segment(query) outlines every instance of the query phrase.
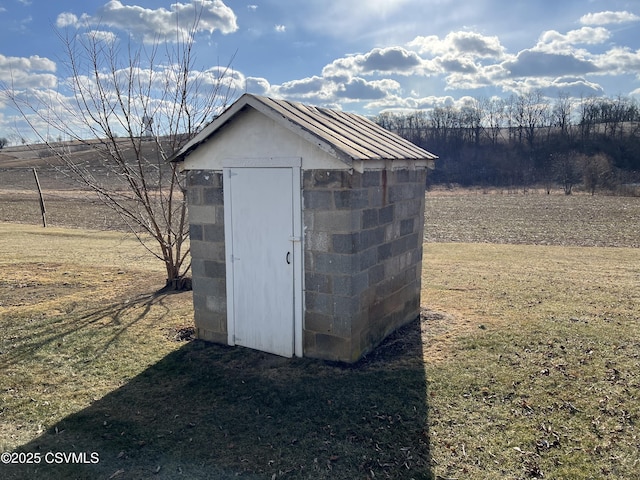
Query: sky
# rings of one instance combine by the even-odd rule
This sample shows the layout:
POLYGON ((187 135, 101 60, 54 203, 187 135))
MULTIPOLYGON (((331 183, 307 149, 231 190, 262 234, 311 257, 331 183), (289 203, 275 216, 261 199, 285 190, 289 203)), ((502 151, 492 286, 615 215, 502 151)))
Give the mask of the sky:
MULTIPOLYGON (((202 71, 229 64, 228 81, 236 96, 249 92, 374 116, 384 111, 428 109, 438 106, 463 104, 471 98, 486 99, 538 91, 548 97, 628 96, 640 99, 640 3, 636 0, 305 0, 153 0, 82 0, 0 0, 0 84, 25 92, 47 90, 67 96, 61 35, 90 30, 108 39, 148 45, 159 38, 175 38, 176 27, 193 18, 194 8, 203 8, 198 30, 193 36, 196 59, 194 68, 202 71)), ((0 90, 0 136, 6 137, 21 124, 0 90)))

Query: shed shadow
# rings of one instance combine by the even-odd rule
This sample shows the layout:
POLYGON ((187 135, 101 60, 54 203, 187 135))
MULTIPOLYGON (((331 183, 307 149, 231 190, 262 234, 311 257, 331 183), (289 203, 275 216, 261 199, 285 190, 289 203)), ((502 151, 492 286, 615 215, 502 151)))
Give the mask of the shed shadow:
POLYGON ((149 368, 123 386, 84 409, 63 419, 40 436, 19 448, 20 452, 76 452, 82 461, 75 464, 2 465, 2 478, 153 479, 191 478, 312 479, 365 479, 370 478, 431 479, 427 409, 427 394, 420 319, 416 319, 390 336, 373 352, 355 365, 338 364, 306 359, 286 359, 246 349, 192 341, 149 368), (99 455, 99 463, 93 463, 92 451, 99 455))

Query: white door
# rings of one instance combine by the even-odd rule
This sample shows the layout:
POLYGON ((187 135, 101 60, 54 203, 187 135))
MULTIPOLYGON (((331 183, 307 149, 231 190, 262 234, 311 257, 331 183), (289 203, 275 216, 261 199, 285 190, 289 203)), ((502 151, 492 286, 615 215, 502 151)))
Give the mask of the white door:
POLYGON ((227 266, 228 324, 230 344, 236 344, 288 357, 294 354, 294 227, 293 168, 227 168, 224 175, 225 209, 226 235, 227 266))

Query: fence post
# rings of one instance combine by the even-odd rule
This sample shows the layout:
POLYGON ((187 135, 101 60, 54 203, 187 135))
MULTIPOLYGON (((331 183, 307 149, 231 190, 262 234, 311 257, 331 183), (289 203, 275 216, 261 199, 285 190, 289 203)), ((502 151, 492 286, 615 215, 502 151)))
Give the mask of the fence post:
POLYGON ((42 218, 43 226, 45 229, 47 225, 46 220, 46 212, 45 205, 39 180, 36 169, 34 166, 33 171, 33 172, 38 191, 39 195, 40 206, 42 218))

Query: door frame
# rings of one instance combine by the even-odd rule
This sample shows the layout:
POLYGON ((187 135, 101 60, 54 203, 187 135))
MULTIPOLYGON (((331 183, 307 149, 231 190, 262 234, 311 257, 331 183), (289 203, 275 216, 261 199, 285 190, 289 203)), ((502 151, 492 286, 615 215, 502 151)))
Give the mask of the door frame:
POLYGON ((303 265, 304 261, 303 250, 302 219, 302 190, 301 175, 302 157, 263 157, 261 158, 229 158, 223 160, 223 181, 225 250, 227 302, 227 328, 229 345, 235 345, 234 275, 232 265, 232 220, 231 195, 230 190, 225 187, 225 182, 230 179, 230 170, 240 168, 292 168, 292 190, 293 236, 290 238, 293 258, 293 299, 294 356, 303 357, 303 317, 304 313, 303 304, 303 265))

